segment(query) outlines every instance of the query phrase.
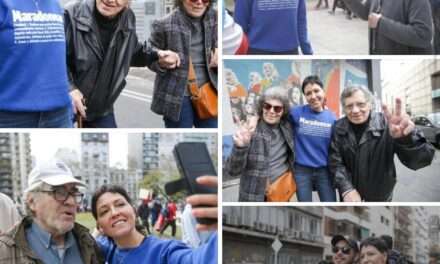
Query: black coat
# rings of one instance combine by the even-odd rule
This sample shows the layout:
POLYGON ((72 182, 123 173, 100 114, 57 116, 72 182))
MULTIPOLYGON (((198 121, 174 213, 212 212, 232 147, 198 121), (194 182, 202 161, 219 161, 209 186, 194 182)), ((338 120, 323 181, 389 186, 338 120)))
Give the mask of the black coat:
POLYGON ((382 113, 372 113, 369 124, 362 136, 358 144, 354 133, 350 125, 349 120, 345 117, 337 121, 335 124, 329 151, 329 167, 340 194, 350 190, 356 189, 359 193, 362 199, 366 201, 385 201, 391 197, 396 180, 396 171, 394 161, 394 154, 397 154, 401 162, 407 167, 414 170, 430 165, 435 153, 435 149, 426 140, 421 132, 415 131, 407 137, 402 139, 393 139, 389 133, 389 128, 382 113))
POLYGON ((126 84, 125 79, 128 73, 130 66, 147 66, 157 59, 157 53, 149 49, 138 42, 135 25, 135 17, 133 11, 128 8, 121 11, 118 23, 107 50, 104 50, 99 37, 99 31, 93 11, 94 10, 95 0, 86 0, 74 4, 68 7, 65 12, 65 28, 66 34, 68 75, 73 89, 78 88, 85 97, 87 109, 87 120, 90 121, 113 112, 113 105, 119 95, 126 84))

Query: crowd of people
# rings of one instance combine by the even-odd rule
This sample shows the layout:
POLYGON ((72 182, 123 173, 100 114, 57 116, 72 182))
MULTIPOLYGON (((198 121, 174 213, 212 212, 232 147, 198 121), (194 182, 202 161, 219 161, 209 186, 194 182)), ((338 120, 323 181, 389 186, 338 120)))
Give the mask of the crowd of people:
MULTIPOLYGON (((355 16, 367 21, 369 32, 369 53, 377 55, 393 54, 397 55, 426 54, 440 54, 440 0, 333 0, 330 14, 334 14, 337 7, 341 8, 349 19, 355 16)), ((227 49, 225 54, 266 54, 298 54, 313 55, 312 44, 309 39, 308 34, 306 1, 302 0, 296 0, 268 3, 263 4, 256 0, 248 1, 235 1, 234 12, 235 25, 228 17, 228 22, 225 26, 227 31, 231 34, 232 30, 239 34, 243 38, 224 38, 225 46, 230 47, 232 42, 236 42, 236 49, 227 49), (248 49, 243 49, 243 43, 247 45, 248 49)), ((318 9, 325 4, 325 8, 329 8, 329 0, 318 0, 314 8, 318 9)))
POLYGON ((395 154, 407 168, 416 170, 430 165, 434 157, 435 149, 417 128, 403 109, 401 100, 397 97, 394 110, 383 104, 381 113, 374 111, 375 100, 370 91, 362 86, 346 87, 340 96, 340 102, 345 116, 337 120, 336 116, 326 105, 326 95, 321 81, 318 76, 307 76, 302 83, 302 89, 307 105, 290 107, 286 89, 276 86, 265 89, 257 101, 257 118, 241 123, 234 134, 232 151, 225 165, 225 169, 230 176, 240 178, 239 201, 273 201, 284 202, 293 201, 295 192, 297 201, 312 202, 312 190, 318 191, 320 201, 331 202, 338 200, 346 202, 377 201, 391 201, 396 180, 395 154), (337 199, 335 189, 340 197, 337 199))
MULTIPOLYGON (((75 222, 78 209, 84 197, 83 189, 87 187, 85 183, 75 178, 69 168, 62 162, 54 160, 49 162, 38 164, 30 173, 24 196, 26 213, 22 218, 18 213, 17 209, 9 197, 0 194, 0 206, 2 214, 0 225, 0 264, 37 263, 83 264, 100 263, 201 263, 217 263, 218 250, 217 245, 217 224, 197 224, 197 230, 211 230, 211 234, 201 243, 195 246, 174 239, 165 240, 149 234, 139 222, 137 212, 126 190, 120 186, 107 184, 96 189, 91 200, 91 211, 96 224, 96 229, 93 233, 85 227, 75 222)), ((217 194, 196 194, 187 198, 188 204, 198 208, 190 209, 190 213, 193 217, 217 219, 217 194)), ((204 176, 197 179, 199 184, 210 186, 217 186, 217 178, 212 176, 204 176)), ((172 207, 169 202, 168 209, 172 207)))
POLYGON ((151 109, 154 113, 163 116, 165 127, 179 128, 204 127, 217 128, 217 118, 214 113, 208 117, 198 115, 193 108, 187 80, 192 68, 195 73, 196 88, 208 85, 213 93, 217 94, 217 15, 212 0, 174 0, 175 9, 170 14, 152 23, 152 31, 148 44, 139 42, 136 32, 135 16, 129 5, 129 0, 85 0, 72 3, 63 10, 58 0, 38 0, 22 2, 1 0, 0 5, 0 79, 0 128, 67 128, 75 126, 93 128, 117 128, 113 105, 126 85, 126 78, 131 66, 140 67, 147 66, 156 73, 151 109))

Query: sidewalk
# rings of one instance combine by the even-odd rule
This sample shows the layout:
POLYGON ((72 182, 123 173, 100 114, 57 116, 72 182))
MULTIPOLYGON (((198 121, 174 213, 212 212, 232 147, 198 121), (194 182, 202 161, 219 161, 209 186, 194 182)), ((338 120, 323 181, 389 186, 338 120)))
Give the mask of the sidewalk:
POLYGON ((328 13, 333 4, 333 1, 329 1, 329 8, 325 10, 323 3, 318 11, 313 8, 319 0, 309 1, 307 3, 307 7, 308 33, 315 55, 368 55, 368 29, 367 22, 358 18, 354 18, 351 20, 346 19, 345 14, 341 9, 337 8, 334 16, 328 13))

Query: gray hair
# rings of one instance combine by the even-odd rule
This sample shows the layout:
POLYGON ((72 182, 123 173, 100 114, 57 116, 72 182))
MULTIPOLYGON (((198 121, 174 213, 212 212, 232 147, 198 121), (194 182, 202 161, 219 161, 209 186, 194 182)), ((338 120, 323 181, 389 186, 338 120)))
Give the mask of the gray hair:
POLYGON ((268 100, 279 100, 283 105, 283 117, 287 116, 289 109, 289 102, 287 93, 286 89, 278 86, 274 86, 274 87, 267 88, 262 94, 259 99, 257 105, 257 112, 261 118, 263 111, 263 104, 268 100))
POLYGON ((359 85, 355 86, 350 86, 345 88, 341 94, 340 98, 340 102, 342 107, 345 108, 345 100, 350 97, 353 96, 354 93, 358 91, 361 91, 363 94, 368 103, 370 104, 372 109, 374 108, 374 97, 370 91, 359 85))
POLYGON ((26 190, 24 194, 25 200, 25 211, 26 215, 31 216, 35 216, 35 214, 30 207, 28 202, 30 198, 34 198, 37 195, 43 190, 48 189, 47 186, 51 187, 50 186, 49 184, 42 182, 40 182, 31 189, 30 190, 26 190))

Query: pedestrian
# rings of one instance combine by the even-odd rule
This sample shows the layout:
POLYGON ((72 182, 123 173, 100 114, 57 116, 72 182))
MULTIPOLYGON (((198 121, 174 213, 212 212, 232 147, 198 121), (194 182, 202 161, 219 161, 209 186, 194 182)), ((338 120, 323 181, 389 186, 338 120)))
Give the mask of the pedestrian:
POLYGON ((29 175, 27 188, 25 192, 25 201, 27 216, 12 229, 0 237, 0 264, 33 263, 83 264, 98 264, 104 261, 96 244, 88 229, 74 222, 77 210, 85 194, 79 192, 79 187, 85 187, 84 183, 75 178, 65 164, 53 160, 47 163, 43 163, 34 168, 29 175))
POLYGON ((170 128, 217 128, 217 117, 210 117, 198 116, 192 104, 188 80, 195 78, 194 84, 199 88, 205 87, 217 94, 217 11, 213 8, 213 0, 174 0, 175 10, 169 15, 153 22, 150 40, 152 46, 158 49, 168 49, 177 52, 182 61, 181 67, 172 70, 159 67, 158 63, 153 63, 150 67, 156 74, 153 97, 151 108, 153 112, 163 116, 165 127, 170 128))
POLYGON ((128 5, 128 0, 109 1, 105 0, 87 0, 77 2, 67 7, 65 14, 65 26, 67 46, 67 61, 71 86, 70 94, 73 101, 73 111, 84 120, 78 125, 87 128, 117 128, 114 112, 114 104, 126 84, 125 79, 129 71, 130 66, 146 66, 156 61, 164 68, 172 69, 179 66, 179 55, 171 51, 154 51, 139 42, 136 34, 135 17, 133 12, 128 5))
POLYGON ((66 45, 63 27, 63 11, 58 0, 32 1, 22 1, 0 0, 0 124, 0 128, 68 128, 73 126, 70 121, 71 111, 71 102, 68 91, 68 82, 66 66, 66 45))
POLYGON ((341 235, 335 235, 331 240, 333 256, 332 259, 334 264, 357 264, 359 259, 359 249, 357 241, 350 238, 347 238, 341 235))
POLYGON ((363 20, 368 20, 369 34, 369 44, 370 54, 384 55, 393 54, 409 55, 412 54, 433 54, 432 42, 433 32, 431 10, 429 0, 343 0, 349 9, 355 13, 363 20))
POLYGON ((331 139, 332 127, 336 120, 336 115, 325 106, 326 97, 323 84, 317 75, 313 75, 305 78, 302 84, 302 91, 308 104, 290 108, 289 115, 294 132, 295 158, 295 179, 297 187, 297 197, 299 202, 312 202, 312 193, 313 189, 317 190, 321 202, 336 202, 336 194, 330 176, 328 168, 328 151, 331 139))
POLYGON ((226 169, 232 177, 240 177, 239 197, 239 201, 252 201, 256 202, 271 201, 288 202, 295 192, 296 188, 293 172, 293 163, 295 159, 291 125, 288 123, 288 115, 289 103, 285 89, 278 87, 272 87, 265 90, 259 99, 257 106, 257 112, 260 118, 256 126, 255 130, 244 125, 237 130, 233 136, 234 145, 231 154, 226 163, 226 169))
POLYGON ((393 239, 391 236, 387 235, 381 235, 380 238, 381 239, 386 243, 387 249, 387 264, 403 264, 412 263, 412 262, 407 260, 405 256, 395 249, 394 250, 393 243, 393 239))
POLYGON ((16 206, 9 196, 6 195, 0 192, 0 212, 2 212, 2 216, 0 219, 0 235, 1 235, 6 232, 18 222, 20 221, 21 217, 16 206))
POLYGON ((234 18, 237 23, 240 24, 245 34, 248 36, 249 44, 248 54, 267 54, 290 55, 299 54, 299 48, 304 55, 312 55, 313 51, 308 37, 307 28, 307 20, 305 0, 269 1, 247 0, 245 1, 235 1, 235 9, 234 18))
MULTIPOLYGON (((174 239, 161 240, 152 235, 147 236, 136 225, 136 213, 126 190, 119 186, 113 185, 102 185, 94 194, 92 200, 92 213, 103 234, 102 236, 97 237, 97 242, 105 257, 105 263, 113 264, 120 263, 136 263, 143 264, 152 263, 175 264, 217 264, 218 245, 217 234, 212 235, 206 243, 195 249, 190 248, 182 242, 174 239)), ((188 197, 187 201, 194 206, 200 206, 196 209, 191 212, 197 217, 217 219, 218 210, 217 207, 217 194, 200 194, 188 197)), ((198 178, 198 183, 203 185, 212 186, 216 186, 218 178, 210 176, 198 178)), ((209 230, 217 230, 217 225, 198 225, 200 229, 209 230)))
MULTIPOLYGON (((323 1, 323 0, 318 0, 318 2, 315 7, 315 9, 319 9, 323 1)), ((327 9, 329 7, 328 0, 324 0, 325 3, 325 8, 327 9)))
POLYGON ((151 212, 151 225, 154 227, 162 209, 161 201, 160 200, 156 193, 153 193, 153 198, 151 212))
POLYGON ((352 13, 351 11, 345 4, 342 0, 334 0, 332 10, 328 12, 333 15, 335 14, 336 7, 340 6, 346 14, 346 18, 348 19, 352 19, 352 13))
POLYGON ((146 229, 149 235, 150 234, 151 234, 149 226, 150 211, 149 204, 149 199, 145 198, 143 199, 142 199, 141 203, 138 208, 137 213, 139 216, 142 222, 142 224, 146 229))
POLYGON ((172 237, 175 237, 176 233, 176 218, 177 207, 175 203, 171 200, 170 199, 167 203, 166 207, 167 209, 165 214, 164 217, 165 222, 163 226, 160 231, 161 236, 162 235, 164 231, 169 227, 167 226, 171 226, 172 230, 172 237))
POLYGON ((425 167, 431 164, 435 151, 432 145, 428 143, 422 133, 418 131, 408 115, 403 112, 401 99, 396 99, 394 110, 392 114, 384 104, 383 113, 372 111, 374 104, 374 98, 369 91, 361 87, 347 87, 341 94, 341 105, 346 116, 335 122, 329 153, 329 167, 342 200, 346 202, 373 201, 391 201, 396 178, 396 170, 394 162, 395 153, 406 167, 415 170, 425 167))

